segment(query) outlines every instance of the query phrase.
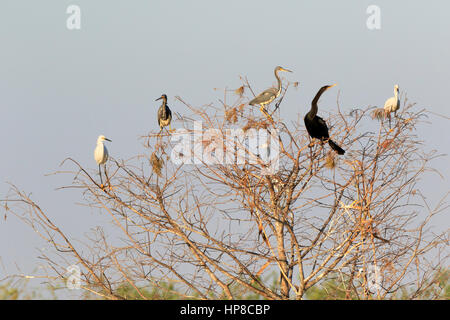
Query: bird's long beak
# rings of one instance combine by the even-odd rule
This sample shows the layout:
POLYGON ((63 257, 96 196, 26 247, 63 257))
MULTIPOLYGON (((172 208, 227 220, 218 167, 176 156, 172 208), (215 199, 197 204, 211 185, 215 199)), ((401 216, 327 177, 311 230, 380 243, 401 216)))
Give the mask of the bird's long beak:
POLYGON ((160 99, 164 98, 162 96, 158 98, 154 101, 162 100, 160 99))
POLYGON ((337 85, 337 83, 334 84, 329 86, 326 88, 329 89, 337 85))
POLYGON ((293 72, 292 71, 284 68, 281 68, 281 71, 289 72, 293 72))
POLYGON ((111 142, 113 141, 107 138, 104 139, 107 141, 111 142))

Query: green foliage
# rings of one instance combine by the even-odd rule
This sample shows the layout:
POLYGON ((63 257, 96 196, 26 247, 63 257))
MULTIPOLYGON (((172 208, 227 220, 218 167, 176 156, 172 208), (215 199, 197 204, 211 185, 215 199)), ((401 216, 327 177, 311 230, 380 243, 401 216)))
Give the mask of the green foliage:
MULTIPOLYGON (((234 283, 234 284, 230 286, 230 290, 233 296, 237 300, 260 300, 264 298, 259 294, 254 292, 243 286, 238 283, 234 283)), ((278 276, 277 272, 273 271, 272 273, 262 280, 262 282, 267 283, 271 281, 272 283, 270 287, 271 290, 276 291, 276 288, 278 288, 278 276)), ((227 298, 224 292, 218 299, 222 300, 227 298)), ((261 289, 261 287, 252 283, 256 288, 261 289)), ((246 280, 243 282, 250 283, 250 281, 246 280)), ((261 277, 256 277, 260 280, 261 280, 261 277)))
POLYGON ((342 282, 338 281, 335 279, 327 279, 329 280, 322 281, 322 283, 316 285, 308 289, 305 294, 305 298, 308 300, 335 300, 350 299, 354 299, 352 292, 346 290, 342 282))
POLYGON ((449 300, 450 298, 450 282, 449 284, 450 276, 450 270, 448 269, 442 269, 438 271, 437 278, 437 285, 441 290, 442 292, 442 296, 441 294, 442 299, 449 300))
POLYGON ((124 299, 131 300, 142 300, 146 299, 153 300, 168 300, 183 299, 183 296, 177 292, 174 284, 165 282, 159 282, 158 286, 142 287, 137 289, 128 283, 125 283, 118 287, 115 293, 124 299))
MULTIPOLYGON (((43 294, 48 293, 46 294, 51 294, 55 293, 47 288, 40 290, 32 289, 28 288, 28 281, 17 281, 15 282, 5 282, 0 285, 0 300, 23 300, 42 299, 44 298, 43 294)), ((56 298, 56 296, 53 297, 56 298)))
MULTIPOLYGON (((435 272, 435 274, 418 289, 413 285, 404 287, 394 296, 388 297, 391 299, 405 300, 414 299, 426 300, 433 299, 437 299, 450 300, 450 270, 442 268, 435 272)), ((348 285, 348 279, 343 282, 336 277, 326 279, 307 290, 304 297, 309 300, 330 300, 353 299, 358 299, 353 290, 346 290, 344 283, 348 285)))
MULTIPOLYGON (((450 270, 445 268, 440 268, 423 286, 424 290, 419 290, 412 286, 402 288, 398 294, 389 298, 402 300, 413 299, 436 299, 450 300, 450 270)), ((154 285, 145 287, 139 287, 139 291, 128 283, 121 284, 115 291, 115 294, 123 299, 132 300, 140 300, 144 299, 155 300, 164 300, 187 299, 176 286, 173 282, 159 282, 158 286, 154 285)), ((352 290, 346 290, 345 286, 341 279, 335 276, 324 280, 307 290, 304 297, 309 300, 328 300, 359 299, 352 290)), ((0 285, 0 300, 18 300, 41 299, 45 298, 56 299, 58 298, 55 292, 58 288, 49 286, 45 286, 39 290, 27 288, 27 282, 7 282, 0 285)), ((261 300, 261 296, 236 283, 229 286, 236 300, 261 300)), ((276 272, 272 272, 269 276, 265 278, 265 281, 272 281, 271 289, 275 290, 279 276, 276 272)), ((82 298, 87 300, 100 298, 98 296, 94 296, 90 293, 86 293, 82 298)), ((210 293, 210 299, 226 299, 225 293, 219 296, 210 293)), ((192 299, 196 299, 197 295, 192 295, 192 299)), ((344 284, 348 284, 347 280, 344 284)))
POLYGON ((435 273, 423 286, 425 289, 421 290, 417 290, 411 287, 407 288, 403 288, 401 292, 398 297, 398 299, 421 299, 425 300, 434 299, 450 300, 450 270, 446 268, 439 268, 435 273))
POLYGON ((7 284, 1 285, 0 288, 0 300, 18 300, 19 296, 19 290, 16 288, 12 288, 8 282, 7 284))

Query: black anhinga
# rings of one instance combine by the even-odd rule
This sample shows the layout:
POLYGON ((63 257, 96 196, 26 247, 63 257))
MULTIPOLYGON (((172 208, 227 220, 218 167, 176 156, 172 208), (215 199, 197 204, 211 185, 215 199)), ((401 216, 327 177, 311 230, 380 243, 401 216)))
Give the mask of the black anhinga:
POLYGON ((158 116, 157 114, 158 122, 159 127, 160 125, 160 130, 162 131, 164 127, 169 126, 170 130, 171 131, 172 131, 171 126, 172 114, 167 104, 167 96, 163 93, 160 98, 159 98, 154 101, 157 101, 161 99, 164 101, 158 110, 158 116))
POLYGON ((318 108, 317 104, 320 97, 326 90, 337 85, 337 84, 324 86, 318 91, 312 102, 310 111, 305 115, 304 120, 306 128, 309 134, 313 138, 319 139, 322 141, 328 142, 331 148, 336 151, 340 155, 342 155, 346 152, 332 140, 329 137, 329 133, 327 125, 325 121, 321 117, 317 116, 318 108))

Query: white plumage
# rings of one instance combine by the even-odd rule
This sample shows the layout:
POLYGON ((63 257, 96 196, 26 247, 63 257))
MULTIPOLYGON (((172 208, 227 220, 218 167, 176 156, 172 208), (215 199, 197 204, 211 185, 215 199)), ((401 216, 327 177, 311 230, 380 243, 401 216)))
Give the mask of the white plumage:
POLYGON ((398 98, 399 87, 400 86, 396 85, 394 87, 394 97, 392 97, 386 100, 384 107, 384 109, 387 115, 388 115, 393 112, 395 112, 399 109, 400 105, 399 96, 398 98))
POLYGON ((103 141, 112 141, 103 136, 104 135, 100 135, 97 140, 97 145, 94 152, 94 157, 97 164, 105 164, 108 159, 108 151, 106 147, 103 143, 103 141))
MULTIPOLYGON (((100 165, 105 164, 108 159, 108 151, 106 147, 103 142, 106 141, 111 141, 103 135, 100 135, 97 140, 97 145, 94 151, 94 158, 97 163, 99 167, 99 172, 101 183, 102 188, 103 186, 102 177, 100 167, 100 165)), ((106 175, 106 170, 105 173, 106 175)))

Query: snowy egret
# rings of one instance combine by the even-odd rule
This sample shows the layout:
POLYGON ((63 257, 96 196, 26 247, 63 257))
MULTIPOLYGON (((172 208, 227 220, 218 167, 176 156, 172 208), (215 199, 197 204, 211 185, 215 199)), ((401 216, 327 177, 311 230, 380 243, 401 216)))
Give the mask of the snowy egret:
MULTIPOLYGON (((94 153, 94 158, 98 165, 99 172, 101 183, 101 187, 103 187, 102 177, 101 172, 101 168, 100 166, 105 164, 108 159, 108 151, 106 147, 103 142, 107 141, 111 142, 112 141, 104 136, 105 135, 100 135, 97 140, 97 144, 94 153)), ((105 176, 106 174, 106 167, 105 169, 105 176)))
POLYGON ((159 98, 154 101, 157 101, 161 99, 164 101, 158 110, 158 124, 160 127, 160 132, 162 131, 164 127, 169 126, 170 130, 171 131, 172 131, 171 126, 172 114, 170 109, 167 104, 167 96, 163 93, 160 98, 159 98))
POLYGON ((385 113, 386 115, 389 119, 389 126, 391 126, 391 114, 393 111, 396 117, 396 113, 400 106, 400 103, 398 95, 399 90, 399 86, 396 84, 394 87, 394 97, 392 97, 386 100, 384 107, 385 113))
POLYGON ((249 102, 249 105, 260 105, 260 109, 263 114, 271 121, 273 121, 271 117, 267 112, 264 107, 275 99, 280 95, 282 86, 281 85, 281 80, 279 77, 278 72, 282 71, 285 72, 293 72, 280 66, 277 66, 274 71, 274 73, 278 83, 277 88, 271 88, 267 89, 258 95, 253 99, 249 102))
POLYGON ((331 148, 336 151, 340 155, 342 155, 346 152, 332 140, 329 137, 329 133, 327 125, 325 121, 321 117, 317 116, 318 108, 317 104, 320 97, 323 93, 330 88, 334 87, 336 84, 324 86, 318 91, 312 102, 310 111, 305 115, 304 120, 306 128, 308 132, 311 137, 319 139, 323 142, 328 142, 331 148))

